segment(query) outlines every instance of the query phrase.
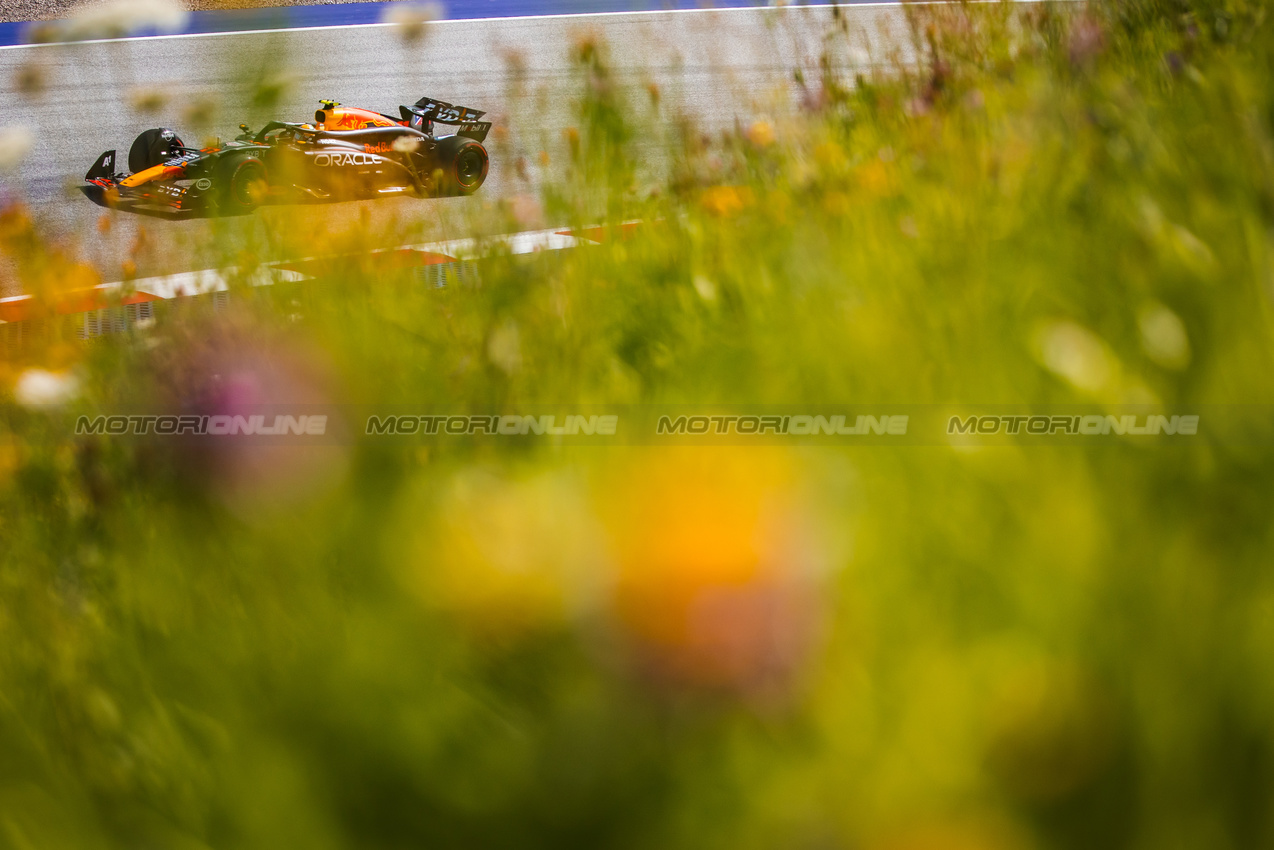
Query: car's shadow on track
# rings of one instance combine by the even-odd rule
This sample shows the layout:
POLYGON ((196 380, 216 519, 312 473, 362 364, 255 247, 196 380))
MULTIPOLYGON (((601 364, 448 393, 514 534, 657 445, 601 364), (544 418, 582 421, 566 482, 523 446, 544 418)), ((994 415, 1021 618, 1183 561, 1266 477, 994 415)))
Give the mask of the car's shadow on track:
POLYGON ((178 210, 166 209, 156 206, 143 206, 111 201, 106 197, 106 190, 99 186, 92 185, 78 187, 88 199, 97 205, 105 209, 172 221, 181 221, 202 218, 212 218, 217 216, 210 212, 195 210, 178 210))
MULTIPOLYGON (((171 221, 204 220, 222 218, 233 218, 253 215, 258 209, 280 206, 328 206, 377 200, 375 196, 368 198, 319 198, 303 196, 289 199, 273 198, 264 200, 257 209, 244 211, 219 211, 215 209, 203 209, 175 210, 152 205, 136 205, 126 202, 113 202, 107 199, 105 190, 100 186, 89 185, 78 187, 93 203, 105 209, 171 221)), ((438 200, 437 196, 406 195, 424 200, 438 200)), ((406 192, 383 197, 402 197, 406 192)))

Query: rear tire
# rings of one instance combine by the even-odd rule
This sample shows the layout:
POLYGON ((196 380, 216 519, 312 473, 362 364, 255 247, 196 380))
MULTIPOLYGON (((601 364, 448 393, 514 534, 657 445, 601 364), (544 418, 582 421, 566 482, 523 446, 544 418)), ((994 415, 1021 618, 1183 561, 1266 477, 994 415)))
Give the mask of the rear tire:
POLYGON ((222 165, 218 173, 218 181, 221 185, 220 209, 223 213, 234 214, 245 214, 251 212, 257 208, 268 192, 269 185, 267 169, 262 161, 251 156, 232 159, 222 165))
POLYGON ((185 146, 174 130, 166 128, 157 128, 145 131, 138 136, 130 149, 128 163, 131 173, 137 173, 158 165, 178 155, 176 149, 185 146))
POLYGON ((441 178, 437 181, 436 194, 444 196, 453 195, 469 195, 476 191, 484 182, 489 169, 489 157, 483 145, 475 140, 461 136, 452 136, 441 139, 438 144, 436 156, 437 167, 441 172, 441 178))

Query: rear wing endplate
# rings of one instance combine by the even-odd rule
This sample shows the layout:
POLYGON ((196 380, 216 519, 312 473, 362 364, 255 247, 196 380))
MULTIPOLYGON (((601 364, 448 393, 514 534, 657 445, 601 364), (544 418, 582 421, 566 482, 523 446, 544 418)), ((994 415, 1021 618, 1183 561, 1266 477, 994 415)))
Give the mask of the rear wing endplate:
POLYGON ((492 127, 492 122, 476 121, 474 122, 466 122, 459 125, 457 130, 456 135, 463 136, 473 139, 479 142, 483 142, 492 127))
POLYGON ((482 142, 492 127, 491 122, 477 121, 486 113, 481 110, 455 105, 424 96, 412 106, 400 106, 404 120, 413 128, 424 130, 432 122, 458 126, 457 135, 462 135, 482 142))

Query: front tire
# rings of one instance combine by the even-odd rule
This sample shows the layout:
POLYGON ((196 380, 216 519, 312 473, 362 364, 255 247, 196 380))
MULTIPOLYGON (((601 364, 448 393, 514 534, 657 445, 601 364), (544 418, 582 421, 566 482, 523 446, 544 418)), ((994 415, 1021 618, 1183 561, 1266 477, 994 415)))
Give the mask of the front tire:
POLYGON ((483 145, 475 140, 461 136, 452 136, 440 139, 437 149, 437 166, 441 173, 441 178, 437 180, 436 192, 440 195, 470 195, 484 183, 489 167, 489 157, 483 145))
POLYGON ((255 210, 268 193, 269 184, 267 167, 256 157, 238 157, 224 163, 219 171, 219 181, 221 185, 220 209, 223 213, 234 214, 246 214, 255 210))

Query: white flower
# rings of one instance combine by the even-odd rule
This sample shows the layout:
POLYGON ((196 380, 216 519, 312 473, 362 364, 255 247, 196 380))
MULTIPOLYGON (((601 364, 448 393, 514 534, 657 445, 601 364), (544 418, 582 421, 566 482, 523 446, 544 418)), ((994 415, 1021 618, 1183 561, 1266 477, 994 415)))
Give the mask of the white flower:
POLYGON ((1081 390, 1095 392, 1109 387, 1118 374, 1119 368, 1117 361, 1101 339, 1086 329, 1072 322, 1060 321, 1042 326, 1035 335, 1034 341, 1037 358, 1043 366, 1081 390))
POLYGON ((0 127, 0 171, 10 171, 17 167, 28 154, 34 145, 34 136, 26 127, 20 126, 0 127))
POLYGON ((406 153, 415 152, 420 146, 420 140, 416 137, 405 135, 395 138, 392 144, 392 148, 396 151, 406 153))
POLYGON ((79 382, 75 377, 67 373, 57 373, 39 369, 29 369, 21 375, 15 385, 14 396, 16 403, 26 407, 39 407, 60 406, 70 401, 78 394, 79 382))
POLYGON ((66 40, 82 40, 121 37, 140 30, 152 29, 162 32, 173 32, 179 30, 186 22, 190 13, 176 0, 107 0, 107 2, 86 4, 77 7, 65 24, 61 34, 66 40))
POLYGON ((1145 306, 1139 313, 1138 320, 1142 347, 1151 360, 1161 367, 1176 370, 1184 368, 1190 361, 1190 349, 1188 336, 1182 320, 1171 310, 1162 304, 1155 302, 1145 306))
POLYGON ((487 348, 488 356, 491 362, 507 374, 512 374, 520 368, 522 360, 520 340, 520 335, 517 325, 510 319, 495 330, 490 336, 487 348))

